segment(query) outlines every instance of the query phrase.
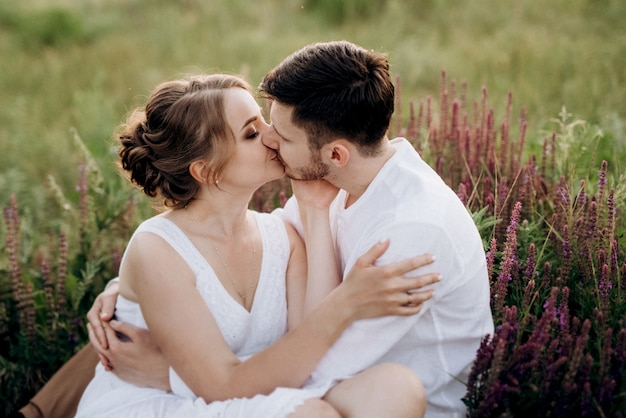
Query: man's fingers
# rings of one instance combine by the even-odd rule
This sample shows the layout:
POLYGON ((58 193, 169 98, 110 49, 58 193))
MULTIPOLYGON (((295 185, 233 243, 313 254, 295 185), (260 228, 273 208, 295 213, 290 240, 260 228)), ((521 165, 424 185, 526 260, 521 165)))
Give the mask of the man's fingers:
POLYGON ((111 365, 107 358, 104 356, 100 354, 98 354, 100 361, 106 371, 111 371, 112 369, 111 365))
POLYGON ((139 333, 143 330, 128 323, 114 320, 109 323, 110 327, 114 330, 118 338, 123 341, 134 340, 139 337, 139 333))
POLYGON ((149 344, 153 344, 149 331, 143 328, 137 327, 129 323, 115 320, 112 320, 109 324, 112 329, 114 330, 118 340, 124 342, 128 342, 132 341, 138 343, 149 344))

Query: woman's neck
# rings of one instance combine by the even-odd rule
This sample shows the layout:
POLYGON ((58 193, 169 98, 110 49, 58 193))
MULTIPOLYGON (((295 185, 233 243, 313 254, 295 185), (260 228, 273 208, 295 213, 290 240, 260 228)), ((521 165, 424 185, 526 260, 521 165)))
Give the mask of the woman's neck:
POLYGON ((248 209, 248 205, 251 198, 251 194, 245 196, 233 194, 223 190, 214 189, 210 191, 202 191, 188 203, 186 207, 182 209, 182 216, 192 221, 195 225, 194 229, 199 228, 205 235, 208 234, 215 239, 221 239, 225 237, 235 237, 240 235, 245 232, 248 209))

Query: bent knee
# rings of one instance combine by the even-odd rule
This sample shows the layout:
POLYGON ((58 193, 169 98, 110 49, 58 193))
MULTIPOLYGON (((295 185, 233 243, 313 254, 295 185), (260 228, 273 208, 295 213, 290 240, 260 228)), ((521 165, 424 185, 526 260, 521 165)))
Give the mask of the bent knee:
POLYGON ((394 409, 394 416, 399 417, 423 417, 425 413, 427 403, 427 399, 425 389, 417 374, 407 367, 399 364, 389 363, 377 365, 374 372, 385 375, 385 385, 382 391, 387 400, 391 402, 394 409))
POLYGON ((416 373, 411 369, 403 365, 394 363, 385 363, 374 367, 378 368, 377 372, 386 375, 385 383, 388 390, 394 393, 398 396, 404 396, 415 400, 421 403, 426 401, 426 394, 424 386, 416 373))
POLYGON ((321 399, 313 398, 305 401, 304 403, 297 407, 293 413, 287 416, 287 418, 341 418, 341 416, 335 408, 327 402, 321 399))

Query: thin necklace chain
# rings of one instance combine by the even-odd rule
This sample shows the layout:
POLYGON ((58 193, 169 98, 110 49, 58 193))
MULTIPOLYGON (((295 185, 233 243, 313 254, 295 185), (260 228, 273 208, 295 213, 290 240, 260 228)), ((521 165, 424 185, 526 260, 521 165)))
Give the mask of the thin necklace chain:
MULTIPOLYGON (((253 292, 255 287, 257 284, 257 263, 256 248, 254 241, 250 235, 247 237, 252 248, 252 271, 254 280, 248 284, 244 294, 242 294, 238 289, 237 283, 234 279, 227 264, 217 246, 211 237, 206 232, 199 230, 200 234, 206 239, 207 239, 215 251, 226 272, 229 279, 235 291, 242 299, 246 306, 249 292, 253 292)), ((193 215, 186 205, 185 208, 189 214, 192 221, 197 224, 201 224, 193 215)), ((248 230, 248 221, 246 217, 245 223, 246 225, 246 230, 248 230)))
MULTIPOLYGON (((202 235, 210 241, 217 255, 225 269, 230 281, 233 285, 234 289, 237 293, 243 300, 245 305, 247 302, 247 298, 250 292, 254 291, 254 288, 257 283, 257 273, 256 252, 256 248, 253 241, 251 237, 249 237, 249 242, 252 247, 252 269, 254 280, 248 284, 244 294, 241 293, 238 289, 236 281, 233 278, 229 268, 217 246, 205 233, 201 232, 202 235)), ((247 220, 246 223, 247 226, 247 220)))

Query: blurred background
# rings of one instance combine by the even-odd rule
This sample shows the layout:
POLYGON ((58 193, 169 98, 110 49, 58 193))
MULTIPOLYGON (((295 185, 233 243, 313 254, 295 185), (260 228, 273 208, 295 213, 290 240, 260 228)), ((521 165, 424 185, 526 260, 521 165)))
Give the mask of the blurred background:
MULTIPOLYGON (((36 201, 51 174, 64 189, 76 183, 73 128, 106 172, 114 172, 111 134, 131 108, 142 104, 155 84, 191 71, 242 73, 255 86, 266 72, 292 52, 311 42, 344 39, 389 54, 394 75, 400 77, 403 106, 431 95, 438 97, 443 69, 449 78, 468 83, 468 94, 478 98, 484 85, 497 112, 504 109, 507 93, 513 93, 513 115, 525 108, 530 140, 547 129, 564 108, 574 118, 596 123, 619 144, 625 143, 626 95, 626 8, 624 0, 383 0, 105 0, 0 0, 0 196, 4 205, 11 194, 17 193, 23 203, 36 201)), ((610 162, 613 168, 622 162, 610 162)))

